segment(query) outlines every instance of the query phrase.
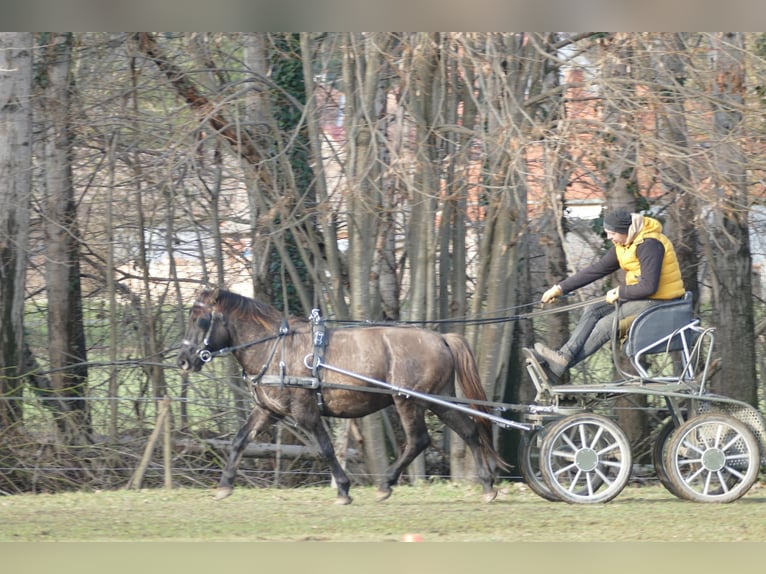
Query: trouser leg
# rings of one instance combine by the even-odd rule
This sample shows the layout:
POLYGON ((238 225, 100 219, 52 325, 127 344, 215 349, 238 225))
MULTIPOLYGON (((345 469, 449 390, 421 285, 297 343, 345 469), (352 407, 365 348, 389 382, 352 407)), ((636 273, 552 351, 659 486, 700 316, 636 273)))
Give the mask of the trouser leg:
POLYGON ((615 325, 615 318, 619 320, 632 315, 636 315, 646 309, 663 302, 658 300, 639 300, 625 302, 619 305, 617 314, 615 314, 615 306, 602 301, 587 307, 570 338, 560 351, 570 360, 569 366, 577 364, 597 351, 605 344, 610 341, 614 333, 615 325))

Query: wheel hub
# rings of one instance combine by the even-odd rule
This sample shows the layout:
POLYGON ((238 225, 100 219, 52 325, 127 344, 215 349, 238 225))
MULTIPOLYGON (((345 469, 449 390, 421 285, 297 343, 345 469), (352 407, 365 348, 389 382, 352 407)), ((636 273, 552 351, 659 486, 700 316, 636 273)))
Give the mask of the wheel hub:
POLYGON ((715 448, 710 448, 703 453, 702 460, 703 465, 708 471, 715 472, 721 470, 725 465, 726 458, 724 453, 721 449, 715 448))
POLYGON ((597 452, 590 448, 583 448, 578 450, 574 459, 575 464, 579 470, 587 472, 593 471, 598 466, 599 458, 597 452))

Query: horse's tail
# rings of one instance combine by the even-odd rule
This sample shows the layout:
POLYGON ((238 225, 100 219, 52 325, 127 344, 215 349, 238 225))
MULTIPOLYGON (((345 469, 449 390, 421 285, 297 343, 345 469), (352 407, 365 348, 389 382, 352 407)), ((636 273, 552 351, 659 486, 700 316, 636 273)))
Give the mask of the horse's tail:
MULTIPOLYGON (((487 401, 487 396, 482 386, 474 354, 467 342, 461 335, 453 333, 447 333, 443 335, 455 361, 455 369, 457 381, 467 399, 478 401, 487 401)), ((477 422, 480 443, 487 463, 493 466, 498 466, 506 470, 510 469, 509 465, 504 461, 496 451, 493 445, 491 422, 487 418, 479 416, 474 418, 477 422)), ((475 404, 471 407, 485 413, 492 413, 487 405, 475 404)))

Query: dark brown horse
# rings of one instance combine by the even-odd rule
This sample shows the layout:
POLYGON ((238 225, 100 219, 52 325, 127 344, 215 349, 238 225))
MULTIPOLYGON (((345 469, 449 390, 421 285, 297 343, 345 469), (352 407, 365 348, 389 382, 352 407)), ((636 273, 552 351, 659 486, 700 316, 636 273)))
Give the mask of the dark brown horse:
MULTIPOLYGON (((256 406, 234 439, 229 457, 218 486, 217 499, 231 494, 238 465, 248 441, 269 423, 285 418, 291 419, 315 437, 323 456, 330 462, 338 493, 337 504, 348 504, 350 481, 337 460, 331 441, 321 421, 322 416, 349 418, 362 417, 393 404, 399 414, 407 442, 379 486, 379 500, 389 497, 401 473, 430 443, 423 412, 429 409, 460 436, 471 449, 486 502, 494 499, 493 477, 496 466, 504 464, 492 446, 490 422, 485 418, 474 417, 447 404, 435 403, 401 392, 369 392, 374 385, 364 380, 381 381, 413 392, 454 398, 456 378, 468 400, 485 401, 473 354, 463 338, 454 334, 442 335, 426 329, 404 326, 362 326, 325 329, 322 321, 293 319, 283 321, 278 311, 264 303, 223 290, 204 290, 197 298, 190 312, 189 325, 177 363, 185 371, 199 371, 205 362, 220 354, 233 352, 250 381, 256 406), (363 379, 341 372, 346 370, 363 379)), ((478 406, 462 408, 471 412, 475 408, 487 412, 482 404, 470 403, 478 406)))

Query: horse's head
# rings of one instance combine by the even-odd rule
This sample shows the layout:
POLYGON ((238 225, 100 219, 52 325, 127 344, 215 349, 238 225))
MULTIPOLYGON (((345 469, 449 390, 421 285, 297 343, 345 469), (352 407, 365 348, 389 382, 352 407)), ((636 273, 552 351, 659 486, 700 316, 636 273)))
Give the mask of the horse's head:
POLYGON ((218 290, 204 290, 199 295, 190 312, 188 325, 177 361, 178 366, 185 371, 199 371, 205 363, 212 359, 212 353, 231 345, 231 337, 226 324, 226 319, 224 315, 217 307, 218 290))

